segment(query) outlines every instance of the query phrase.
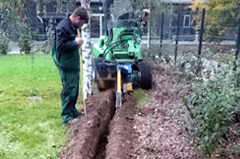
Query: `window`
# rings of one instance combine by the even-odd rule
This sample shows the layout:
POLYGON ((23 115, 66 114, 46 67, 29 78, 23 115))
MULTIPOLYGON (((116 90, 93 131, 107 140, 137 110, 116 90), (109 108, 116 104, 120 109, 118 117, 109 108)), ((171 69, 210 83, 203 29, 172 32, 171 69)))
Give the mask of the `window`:
POLYGON ((103 22, 104 18, 104 14, 100 14, 102 13, 98 14, 91 14, 91 37, 98 38, 100 37, 98 36, 102 36, 104 32, 104 24, 103 22))
POLYGON ((184 15, 183 27, 185 28, 189 28, 190 27, 191 17, 190 15, 184 15))

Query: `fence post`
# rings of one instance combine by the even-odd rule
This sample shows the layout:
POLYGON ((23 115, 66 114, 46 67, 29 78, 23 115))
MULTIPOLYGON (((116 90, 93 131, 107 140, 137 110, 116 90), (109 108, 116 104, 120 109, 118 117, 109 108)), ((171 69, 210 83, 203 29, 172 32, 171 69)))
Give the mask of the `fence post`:
POLYGON ((202 15, 201 24, 200 33, 199 46, 198 53, 198 57, 199 59, 201 55, 202 43, 203 37, 204 27, 205 13, 205 7, 202 11, 202 15))
POLYGON ((163 29, 164 26, 164 12, 162 12, 161 24, 161 28, 160 41, 160 48, 162 48, 163 32, 164 27, 163 29))
MULTIPOLYGON (((148 49, 148 56, 150 53, 150 49, 149 51, 150 47, 151 43, 150 45, 151 41, 151 34, 150 36, 151 30, 151 14, 150 17, 148 21, 147 22, 148 28, 147 26, 148 30, 148 35, 147 33, 148 39, 147 47, 148 49)), ((151 0, 148 0, 148 7, 150 11, 150 15, 151 13, 151 0)))
POLYGON ((179 27, 180 23, 180 13, 178 13, 177 27, 176 38, 176 45, 175 43, 176 47, 175 45, 175 50, 174 63, 176 64, 177 57, 178 43, 179 33, 179 29, 180 25, 179 27))
POLYGON ((239 20, 238 29, 238 34, 236 44, 236 48, 235 59, 234 66, 234 70, 236 70, 237 66, 237 62, 239 54, 240 44, 240 22, 239 20))

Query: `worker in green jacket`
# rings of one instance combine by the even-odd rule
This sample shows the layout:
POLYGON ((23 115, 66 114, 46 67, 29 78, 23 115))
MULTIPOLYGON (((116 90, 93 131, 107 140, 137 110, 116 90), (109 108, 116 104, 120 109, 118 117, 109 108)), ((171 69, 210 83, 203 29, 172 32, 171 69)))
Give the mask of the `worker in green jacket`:
POLYGON ((62 83, 63 88, 61 94, 62 111, 61 116, 64 124, 71 123, 75 123, 80 119, 76 118, 81 114, 79 113, 75 106, 77 101, 79 89, 79 79, 80 65, 78 48, 83 42, 83 40, 77 36, 77 29, 83 26, 83 24, 88 23, 89 17, 86 9, 82 7, 78 7, 70 16, 64 19, 58 24, 56 28, 55 41, 54 45, 52 49, 52 56, 55 63, 58 68, 62 83))

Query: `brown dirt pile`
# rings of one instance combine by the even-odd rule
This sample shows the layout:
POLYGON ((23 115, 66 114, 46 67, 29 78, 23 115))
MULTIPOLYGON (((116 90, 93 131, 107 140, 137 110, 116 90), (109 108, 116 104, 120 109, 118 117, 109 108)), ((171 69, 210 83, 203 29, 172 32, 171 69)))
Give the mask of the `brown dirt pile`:
POLYGON ((102 135, 108 130, 108 126, 113 116, 114 112, 114 99, 113 92, 111 91, 107 91, 100 94, 94 95, 88 98, 86 102, 87 108, 87 115, 81 117, 81 122, 76 124, 71 127, 71 131, 68 142, 67 143, 64 147, 60 153, 58 157, 61 159, 93 159, 96 155, 100 143, 99 142, 102 135))
POLYGON ((124 97, 123 104, 121 108, 117 109, 113 119, 111 122, 110 127, 110 133, 108 137, 108 143, 106 147, 106 159, 125 159, 132 158, 134 153, 134 148, 136 144, 135 137, 136 133, 134 131, 133 127, 134 123, 134 119, 133 118, 136 111, 136 106, 135 108, 136 103, 135 99, 131 96, 125 93, 124 97))
POLYGON ((182 98, 188 94, 190 89, 187 83, 174 73, 174 71, 170 68, 161 68, 160 71, 153 71, 153 77, 154 85, 152 90, 146 92, 153 98, 153 101, 144 108, 139 108, 135 107, 136 103, 135 99, 129 94, 125 94, 123 98, 123 104, 121 108, 117 109, 114 116, 115 106, 114 107, 115 93, 111 91, 102 92, 89 98, 87 101, 87 115, 82 117, 81 118, 81 123, 71 128, 72 132, 69 137, 69 140, 67 144, 59 155, 59 159, 143 159, 196 159, 200 157, 193 148, 187 143, 186 138, 182 132, 180 124, 184 124, 182 118, 186 116, 183 104, 182 103, 182 98))

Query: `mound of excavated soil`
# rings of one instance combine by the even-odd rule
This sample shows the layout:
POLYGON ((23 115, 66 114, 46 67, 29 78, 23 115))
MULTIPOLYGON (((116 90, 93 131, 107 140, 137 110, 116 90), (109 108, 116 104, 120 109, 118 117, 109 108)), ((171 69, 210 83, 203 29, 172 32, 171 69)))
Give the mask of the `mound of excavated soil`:
POLYGON ((67 143, 59 154, 58 157, 62 159, 106 159, 104 158, 113 159, 131 158, 134 152, 134 144, 135 146, 134 137, 135 133, 134 133, 132 125, 133 125, 133 117, 135 113, 135 99, 131 96, 127 94, 123 95, 122 107, 115 111, 115 93, 109 90, 90 97, 88 99, 86 102, 87 108, 87 115, 80 117, 80 122, 76 124, 69 127, 71 132, 67 143))
POLYGON ((70 134, 69 139, 66 146, 64 146, 58 157, 61 159, 91 159, 95 158, 99 148, 101 136, 103 136, 106 132, 108 130, 108 126, 113 116, 114 112, 114 99, 113 92, 111 91, 107 91, 90 97, 89 97, 87 101, 86 100, 87 110, 87 115, 80 117, 80 122, 74 125, 72 125, 70 134))
POLYGON ((106 147, 106 159, 125 159, 132 158, 134 154, 134 149, 136 144, 136 134, 133 127, 134 123, 134 115, 136 112, 136 106, 135 108, 136 103, 133 97, 125 93, 124 98, 123 105, 122 107, 117 109, 113 119, 111 122, 109 131, 110 133, 108 137, 108 143, 106 147))

